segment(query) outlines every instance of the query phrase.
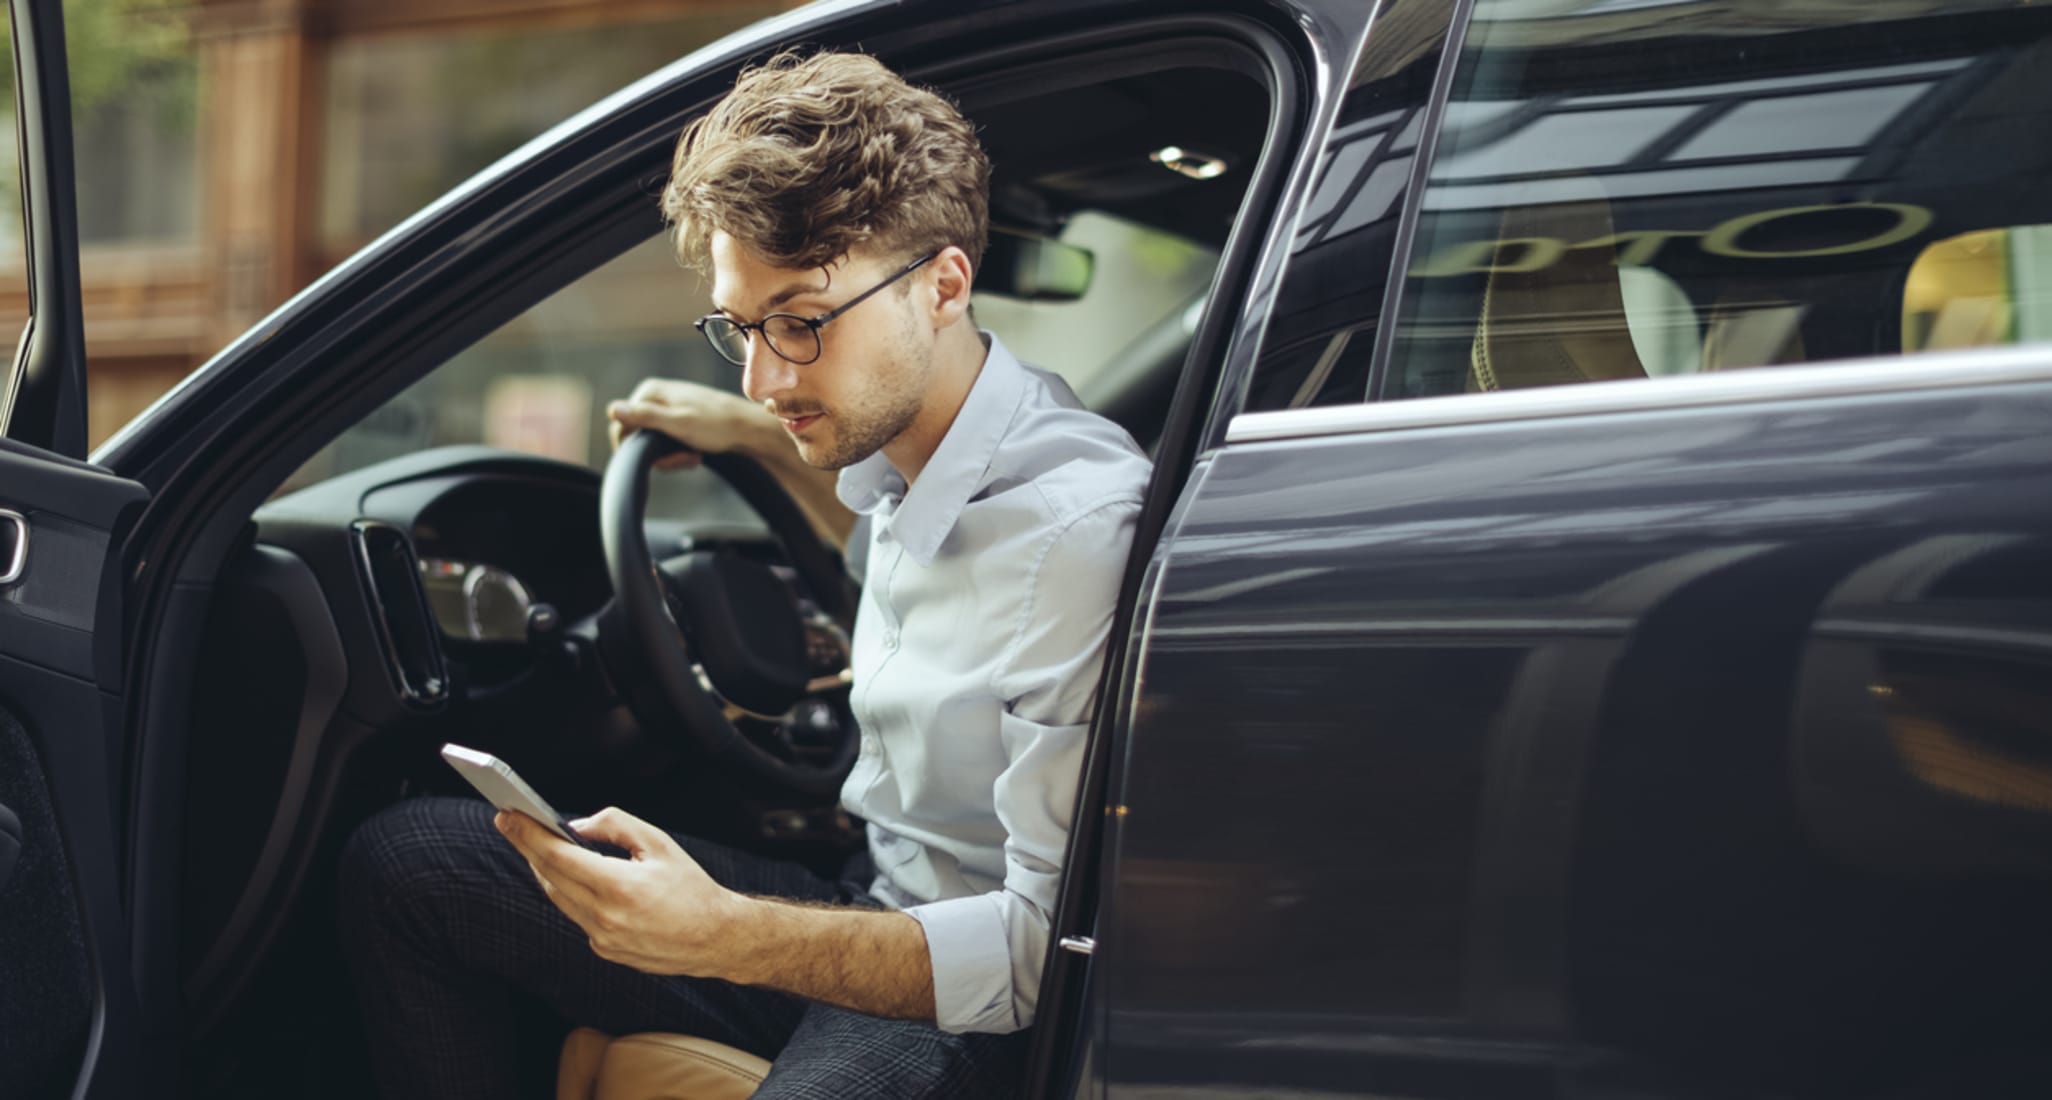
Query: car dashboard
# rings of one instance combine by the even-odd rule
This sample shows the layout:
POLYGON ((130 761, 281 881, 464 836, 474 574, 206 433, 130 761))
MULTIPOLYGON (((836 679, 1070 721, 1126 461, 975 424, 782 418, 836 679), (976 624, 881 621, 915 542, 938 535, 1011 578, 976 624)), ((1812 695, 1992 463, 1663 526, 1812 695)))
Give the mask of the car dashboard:
MULTIPOLYGON (((183 968, 187 995, 203 1018, 235 1000, 256 960, 312 884, 305 875, 355 820, 396 798, 422 793, 466 793, 434 756, 445 740, 478 747, 516 763, 562 807, 627 806, 654 820, 672 807, 711 834, 817 847, 845 840, 835 809, 740 785, 689 755, 674 731, 646 728, 625 704, 602 656, 596 625, 613 597, 600 530, 600 474, 583 467, 495 448, 463 446, 419 452, 321 482, 263 506, 216 579, 192 688, 189 802, 184 848, 193 855, 183 900, 183 968)), ((693 548, 739 553, 776 563, 782 550, 766 531, 725 520, 664 517, 643 528, 658 562, 693 548)), ((832 750, 816 706, 772 719, 741 719, 751 732, 812 756, 832 750)))

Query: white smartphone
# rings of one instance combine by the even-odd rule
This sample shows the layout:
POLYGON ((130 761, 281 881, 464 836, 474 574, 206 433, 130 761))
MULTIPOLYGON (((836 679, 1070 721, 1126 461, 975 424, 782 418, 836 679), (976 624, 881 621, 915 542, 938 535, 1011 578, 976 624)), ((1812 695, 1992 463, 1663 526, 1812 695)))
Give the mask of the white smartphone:
POLYGON ((507 764, 491 755, 448 742, 441 750, 442 757, 492 804, 502 810, 513 810, 525 814, 565 839, 596 852, 598 848, 570 828, 566 820, 551 807, 507 764))

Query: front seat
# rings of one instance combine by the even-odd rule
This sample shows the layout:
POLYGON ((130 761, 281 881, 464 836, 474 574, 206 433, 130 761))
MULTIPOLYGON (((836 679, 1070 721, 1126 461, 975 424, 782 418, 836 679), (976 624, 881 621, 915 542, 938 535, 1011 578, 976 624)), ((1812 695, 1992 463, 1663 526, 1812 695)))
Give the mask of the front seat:
POLYGON ((592 1028, 577 1028, 567 1038, 558 1064, 557 1100, 744 1100, 753 1094, 770 1069, 770 1062, 732 1047, 696 1037, 659 1033, 642 1033, 615 1038, 592 1028))

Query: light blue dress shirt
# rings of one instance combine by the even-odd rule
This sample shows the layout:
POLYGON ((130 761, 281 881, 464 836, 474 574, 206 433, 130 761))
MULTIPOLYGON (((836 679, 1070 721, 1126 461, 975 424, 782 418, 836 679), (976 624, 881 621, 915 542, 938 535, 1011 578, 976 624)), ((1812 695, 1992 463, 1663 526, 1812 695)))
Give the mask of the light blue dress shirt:
POLYGON ((862 730, 861 752, 843 788, 842 805, 865 820, 878 874, 871 893, 923 925, 933 968, 938 1026, 950 1032, 1011 1032, 1032 1023, 1103 653, 1150 465, 1126 431, 1085 409, 1061 378, 1023 365, 988 333, 988 355, 964 406, 911 488, 880 452, 843 470, 837 486, 841 501, 867 518, 865 583, 853 639, 853 709, 862 730))

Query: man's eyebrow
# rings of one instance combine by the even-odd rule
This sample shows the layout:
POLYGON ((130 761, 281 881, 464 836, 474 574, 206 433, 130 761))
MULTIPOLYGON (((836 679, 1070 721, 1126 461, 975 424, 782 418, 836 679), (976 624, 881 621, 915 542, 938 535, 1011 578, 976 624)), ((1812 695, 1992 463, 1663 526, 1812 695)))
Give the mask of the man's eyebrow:
MULTIPOLYGON (((825 288, 815 288, 806 283, 801 282, 789 285, 770 297, 764 304, 763 312, 767 314, 786 302, 794 298, 810 292, 823 292, 825 288)), ((714 300, 713 307, 715 312, 732 316, 736 312, 714 300)))

